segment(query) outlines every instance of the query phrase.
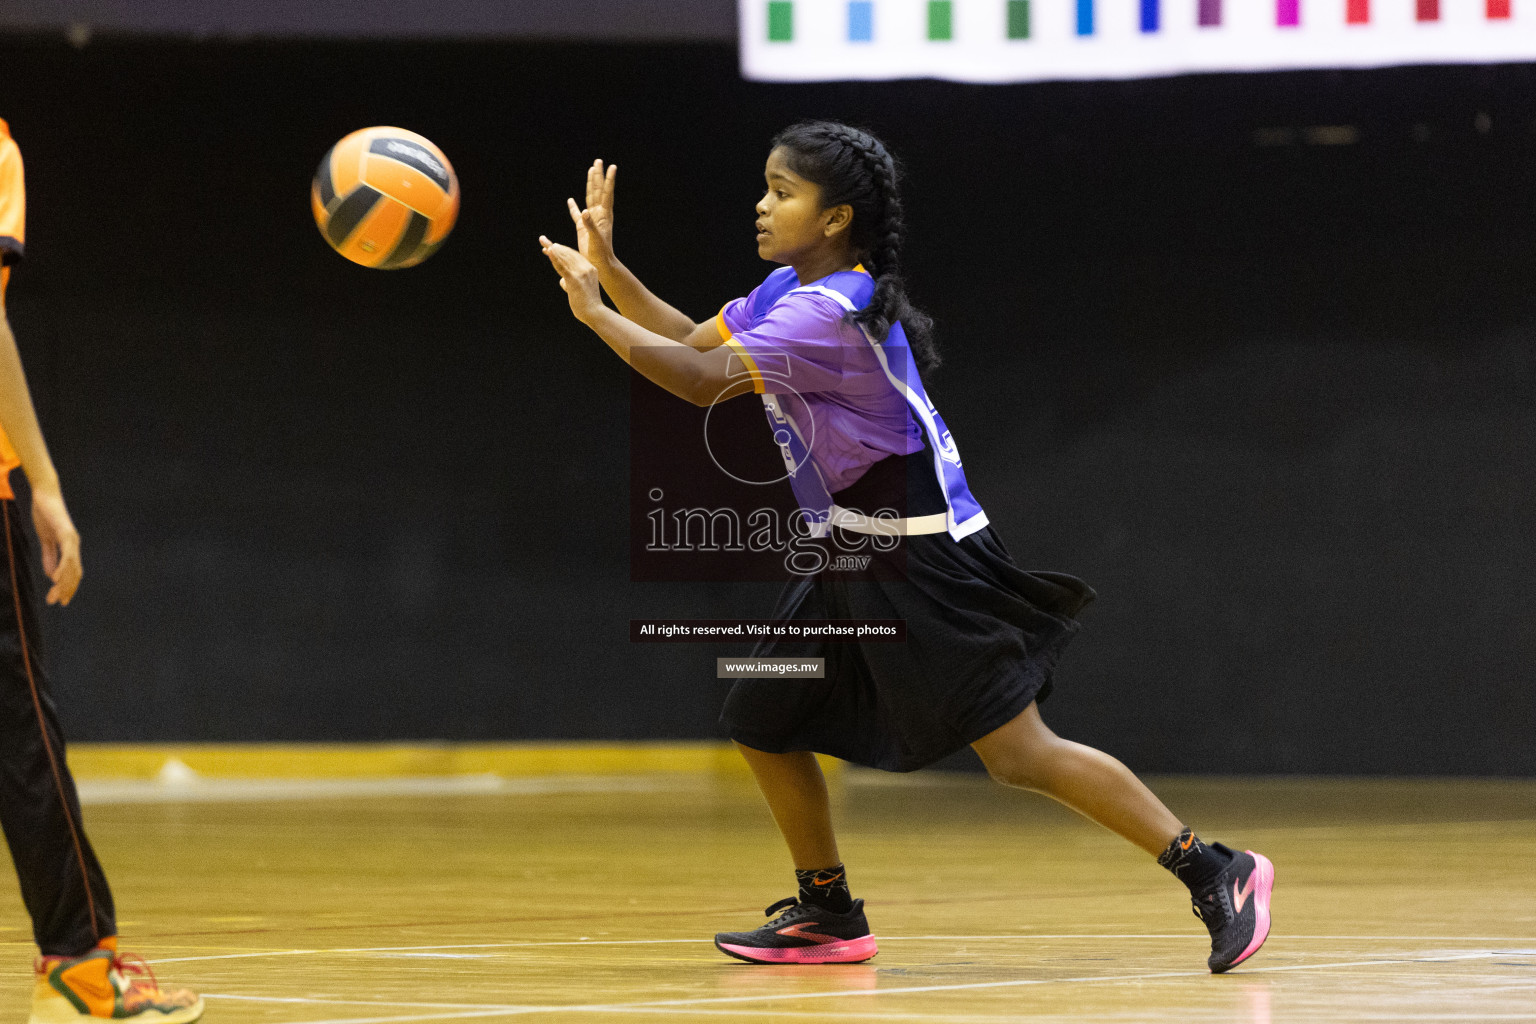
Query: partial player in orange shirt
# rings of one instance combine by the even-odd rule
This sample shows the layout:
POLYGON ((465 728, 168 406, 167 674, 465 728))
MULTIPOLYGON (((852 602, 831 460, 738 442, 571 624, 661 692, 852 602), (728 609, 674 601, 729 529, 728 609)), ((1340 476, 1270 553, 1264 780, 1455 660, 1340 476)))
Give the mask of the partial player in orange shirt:
POLYGON ((40 952, 29 1024, 67 1024, 94 1018, 188 1024, 201 1018, 204 1001, 189 990, 161 990, 143 959, 118 952, 113 900, 106 879, 83 829, 76 788, 64 757, 64 743, 41 658, 37 594, 23 526, 7 476, 18 465, 25 471, 32 491, 32 515, 50 584, 46 602, 68 606, 82 579, 80 543, 35 414, 13 334, 4 310, 11 269, 24 255, 25 197, 22 159, 5 121, 0 120, 0 507, 0 524, 5 552, 0 570, 0 817, 40 952))

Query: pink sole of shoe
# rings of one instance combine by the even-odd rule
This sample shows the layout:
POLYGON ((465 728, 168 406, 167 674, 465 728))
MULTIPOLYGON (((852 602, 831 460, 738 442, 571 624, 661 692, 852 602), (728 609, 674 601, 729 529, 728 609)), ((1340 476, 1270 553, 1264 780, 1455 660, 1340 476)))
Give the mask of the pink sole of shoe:
POLYGON ((757 948, 717 942, 716 947, 732 956, 752 963, 783 964, 811 964, 856 963, 871 959, 878 951, 876 941, 872 934, 858 939, 805 947, 780 949, 757 948))
POLYGON ((1255 928, 1253 938, 1245 949, 1233 962, 1233 966, 1243 962, 1255 953, 1264 943, 1270 930, 1271 921, 1270 904, 1274 880, 1274 868, 1272 862, 1265 857, 1251 851, 1245 851, 1255 859, 1258 878, 1254 890, 1255 912, 1255 928))

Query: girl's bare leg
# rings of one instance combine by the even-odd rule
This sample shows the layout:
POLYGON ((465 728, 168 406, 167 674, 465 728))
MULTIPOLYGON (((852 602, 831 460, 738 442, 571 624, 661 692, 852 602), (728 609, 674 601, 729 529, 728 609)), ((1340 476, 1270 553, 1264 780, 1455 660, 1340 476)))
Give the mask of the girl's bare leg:
POLYGON ((1003 784, 1045 794, 1116 833, 1155 856, 1160 855, 1181 832, 1184 826, 1122 762, 1098 750, 1058 737, 1043 722, 1033 702, 1013 720, 972 744, 993 779, 1003 784))
POLYGON ((767 753, 736 743, 737 747, 749 765, 789 848, 796 870, 815 870, 838 865, 840 861, 832 825, 827 787, 819 764, 811 752, 767 753))

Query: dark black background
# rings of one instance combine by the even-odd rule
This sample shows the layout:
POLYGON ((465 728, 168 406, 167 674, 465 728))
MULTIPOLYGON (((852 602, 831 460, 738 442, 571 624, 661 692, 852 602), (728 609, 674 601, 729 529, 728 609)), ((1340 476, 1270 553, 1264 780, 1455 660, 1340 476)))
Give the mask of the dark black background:
POLYGON ((87 575, 76 604, 48 617, 57 692, 73 737, 102 740, 714 737, 722 691, 709 645, 630 645, 629 618, 764 616, 772 584, 641 584, 628 581, 630 383, 624 366, 570 316, 534 239, 570 231, 563 204, 594 155, 622 164, 618 250, 659 293, 701 320, 761 279, 750 226, 768 136, 795 117, 828 115, 872 126, 907 160, 912 234, 907 261, 913 295, 938 317, 949 364, 929 384, 963 451, 973 488, 1021 564, 1079 573, 1100 591, 1045 714, 1061 733, 1106 747, 1138 769, 1231 772, 1536 773, 1533 584, 1536 573, 1536 307, 1531 276, 1536 80, 1529 65, 1298 73, 1000 87, 923 83, 775 86, 742 83, 730 46, 97 42, 0 40, 0 106, 28 162, 28 261, 12 279, 10 313, 84 545, 87 575), (343 133, 377 123, 422 131, 450 154, 464 186, 462 219, 446 247, 424 266, 392 274, 356 268, 328 250, 309 219, 307 187, 316 160, 343 133), (1355 145, 1308 145, 1314 125, 1354 125, 1355 145))

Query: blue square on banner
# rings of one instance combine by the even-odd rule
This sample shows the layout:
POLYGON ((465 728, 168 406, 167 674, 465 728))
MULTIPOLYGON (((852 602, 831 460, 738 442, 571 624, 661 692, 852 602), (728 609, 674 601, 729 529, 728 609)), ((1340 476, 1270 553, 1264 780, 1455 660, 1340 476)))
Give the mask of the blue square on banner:
POLYGON ((873 0, 850 0, 848 7, 848 38, 850 42, 868 42, 873 40, 873 0))
POLYGON ((1076 34, 1080 36, 1091 36, 1095 33, 1094 0, 1077 0, 1076 7, 1076 34))

